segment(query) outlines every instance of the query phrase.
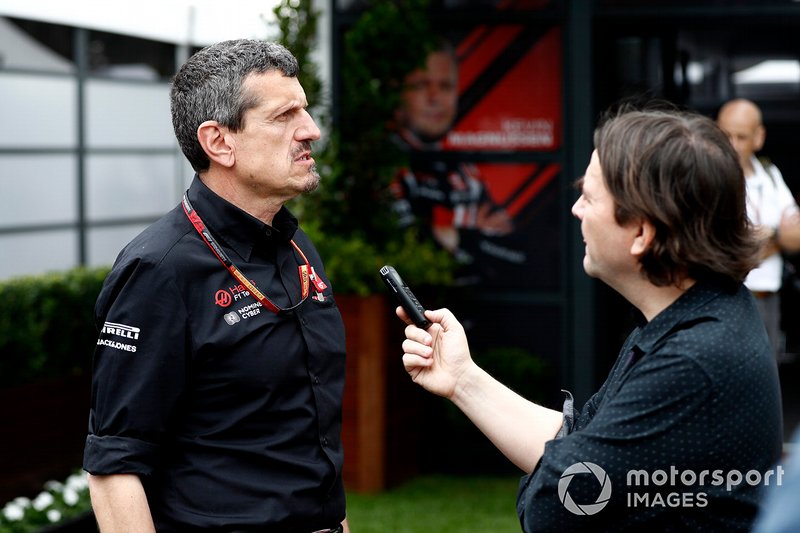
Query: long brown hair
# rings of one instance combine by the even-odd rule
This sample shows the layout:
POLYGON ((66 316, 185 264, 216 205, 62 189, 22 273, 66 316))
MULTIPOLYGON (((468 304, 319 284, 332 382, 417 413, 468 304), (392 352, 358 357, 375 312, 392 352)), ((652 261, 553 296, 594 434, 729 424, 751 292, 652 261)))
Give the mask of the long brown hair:
POLYGON ((745 179, 736 153, 725 135, 712 120, 697 114, 673 111, 629 111, 609 118, 596 129, 594 140, 606 184, 616 203, 615 218, 620 225, 640 217, 654 224, 656 232, 652 245, 641 261, 645 275, 657 286, 677 284, 686 276, 695 279, 713 278, 739 284, 758 263, 757 255, 759 247, 747 217, 745 179))

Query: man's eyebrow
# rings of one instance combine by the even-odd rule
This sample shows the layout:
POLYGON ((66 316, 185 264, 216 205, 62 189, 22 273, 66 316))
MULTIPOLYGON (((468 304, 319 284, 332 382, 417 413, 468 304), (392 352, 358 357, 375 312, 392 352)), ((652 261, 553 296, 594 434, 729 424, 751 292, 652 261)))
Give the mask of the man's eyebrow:
POLYGON ((306 109, 308 106, 308 104, 298 100, 293 100, 282 104, 271 109, 271 113, 277 116, 292 110, 301 109, 306 109))
POLYGON ((573 188, 574 188, 580 192, 582 192, 583 188, 584 180, 584 176, 579 177, 581 178, 576 179, 573 183, 573 188))

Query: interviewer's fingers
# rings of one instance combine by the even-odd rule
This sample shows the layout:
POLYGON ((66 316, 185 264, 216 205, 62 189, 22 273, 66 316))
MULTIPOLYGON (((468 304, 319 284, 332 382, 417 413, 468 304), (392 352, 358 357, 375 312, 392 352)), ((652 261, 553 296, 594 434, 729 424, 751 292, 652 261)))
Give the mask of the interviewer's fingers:
POLYGON ((402 362, 406 371, 408 372, 412 372, 419 369, 429 367, 433 364, 433 357, 422 357, 418 355, 413 354, 405 353, 402 358, 402 362))
POLYGON ((411 321, 402 306, 397 306, 395 310, 396 315, 402 320, 408 324, 411 324, 411 321))
POLYGON ((433 338, 431 334, 428 330, 424 330, 418 327, 413 324, 406 325, 405 332, 406 338, 420 343, 421 344, 430 346, 433 342, 433 338))
POLYGON ((433 348, 429 345, 416 341, 416 340, 407 338, 402 344, 402 348, 405 354, 412 355, 416 355, 425 358, 430 358, 433 353, 433 348))

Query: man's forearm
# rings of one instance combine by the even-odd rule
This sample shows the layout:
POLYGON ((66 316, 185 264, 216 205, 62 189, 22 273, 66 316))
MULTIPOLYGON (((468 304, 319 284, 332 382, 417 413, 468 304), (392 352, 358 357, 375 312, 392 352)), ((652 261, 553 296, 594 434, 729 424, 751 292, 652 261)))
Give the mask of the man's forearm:
POLYGON ((543 454, 545 443, 553 439, 560 429, 563 422, 562 413, 538 405, 520 396, 478 367, 474 367, 470 378, 464 380, 464 384, 451 399, 509 460, 527 473, 532 472, 543 454))
POLYGON ((144 490, 139 477, 135 475, 125 474, 103 476, 89 475, 89 485, 92 505, 99 528, 102 533, 155 533, 155 529, 144 490))
POLYGON ((795 253, 800 251, 800 221, 797 215, 785 216, 782 220, 780 225, 776 233, 776 240, 781 250, 790 253, 795 253))

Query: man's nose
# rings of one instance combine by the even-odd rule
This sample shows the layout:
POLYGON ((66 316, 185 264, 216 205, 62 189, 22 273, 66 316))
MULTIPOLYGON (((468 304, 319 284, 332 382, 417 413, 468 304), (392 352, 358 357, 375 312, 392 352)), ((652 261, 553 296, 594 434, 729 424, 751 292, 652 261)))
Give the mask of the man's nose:
POLYGON ((429 84, 427 88, 427 96, 429 100, 435 100, 440 99, 443 93, 442 89, 434 84, 429 84))
POLYGON ((298 134, 301 138, 298 140, 317 140, 321 138, 321 132, 313 118, 307 111, 303 111, 305 114, 303 125, 298 130, 298 134))
POLYGON ((583 210, 582 201, 583 196, 580 196, 575 202, 572 207, 571 211, 573 215, 580 220, 582 220, 582 214, 583 210))

